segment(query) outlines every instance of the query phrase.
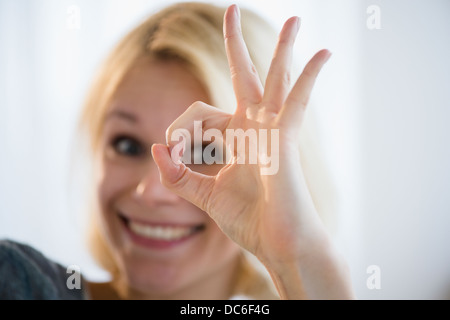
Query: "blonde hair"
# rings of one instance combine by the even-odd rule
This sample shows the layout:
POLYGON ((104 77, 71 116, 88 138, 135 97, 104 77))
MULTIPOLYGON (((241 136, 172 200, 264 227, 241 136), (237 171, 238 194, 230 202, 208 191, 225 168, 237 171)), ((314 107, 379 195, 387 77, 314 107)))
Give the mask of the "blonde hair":
MULTIPOLYGON (((103 63, 91 87, 82 113, 81 124, 89 138, 90 148, 94 155, 98 149, 104 118, 111 98, 127 73, 139 59, 149 56, 159 59, 176 59, 184 62, 204 86, 210 98, 211 104, 230 113, 234 112, 235 100, 223 39, 223 19, 225 8, 199 3, 180 3, 168 7, 149 17, 124 37, 103 63)), ((249 52, 263 84, 267 74, 277 36, 273 28, 257 15, 248 10, 241 8, 242 30, 249 52)), ((234 294, 243 294, 259 299, 269 299, 276 298, 271 282, 242 255, 240 270, 236 283, 234 294)), ((118 271, 106 240, 101 231, 97 215, 93 215, 90 224, 89 244, 93 255, 100 265, 114 276, 118 271)), ((314 154, 308 150, 313 150, 315 145, 307 145, 308 151, 302 152, 304 159, 314 154)), ((313 177, 307 173, 319 172, 306 169, 307 182, 315 181, 313 177)), ((315 200, 320 199, 317 188, 311 192, 315 200)), ((304 161, 311 167, 316 166, 316 162, 304 161)))

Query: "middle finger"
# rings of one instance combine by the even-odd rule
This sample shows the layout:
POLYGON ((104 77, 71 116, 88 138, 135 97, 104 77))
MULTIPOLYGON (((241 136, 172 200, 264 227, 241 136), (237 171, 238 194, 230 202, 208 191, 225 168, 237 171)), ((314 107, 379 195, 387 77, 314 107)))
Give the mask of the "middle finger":
POLYGON ((225 46, 231 74, 233 86, 239 108, 244 106, 248 103, 255 104, 261 101, 263 89, 257 72, 251 59, 242 35, 239 19, 238 7, 236 5, 232 5, 227 10, 224 17, 224 36, 225 46))

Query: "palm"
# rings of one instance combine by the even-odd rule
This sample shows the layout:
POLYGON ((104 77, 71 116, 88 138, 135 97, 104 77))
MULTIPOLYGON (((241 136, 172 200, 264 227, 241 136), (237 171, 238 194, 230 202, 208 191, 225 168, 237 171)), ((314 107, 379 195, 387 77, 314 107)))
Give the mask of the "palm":
MULTIPOLYGON (((225 42, 238 108, 233 116, 201 103, 194 104, 170 126, 168 132, 187 125, 195 119, 205 119, 204 127, 215 127, 224 133, 228 129, 257 130, 261 129, 278 130, 279 140, 270 142, 278 144, 278 170, 275 174, 261 175, 261 164, 241 164, 234 161, 225 166, 214 176, 206 176, 188 169, 182 164, 177 165, 168 162, 167 150, 163 150, 164 145, 155 146, 152 151, 161 173, 163 183, 175 192, 193 203, 208 213, 228 236, 261 259, 274 254, 285 257, 298 252, 302 237, 306 236, 305 230, 317 221, 310 196, 303 178, 298 151, 297 133, 317 74, 329 56, 329 52, 325 50, 319 52, 311 60, 290 92, 288 77, 293 43, 298 30, 298 22, 297 18, 289 19, 283 27, 264 89, 255 73, 240 31, 238 17, 233 6, 226 11, 224 22, 225 42)), ((238 149, 233 151, 234 160, 244 151, 238 149)))

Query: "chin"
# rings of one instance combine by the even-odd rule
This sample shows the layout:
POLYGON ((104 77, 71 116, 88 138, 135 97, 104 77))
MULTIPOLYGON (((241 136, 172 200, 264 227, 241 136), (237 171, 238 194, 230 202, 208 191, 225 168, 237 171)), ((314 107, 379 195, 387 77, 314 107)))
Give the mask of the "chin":
POLYGON ((125 282, 125 286, 139 294, 145 297, 160 299, 171 296, 182 289, 186 285, 188 284, 193 275, 188 273, 185 267, 183 267, 181 263, 170 263, 158 262, 141 257, 126 257, 128 258, 123 263, 123 269, 121 273, 125 278, 121 280, 125 282))

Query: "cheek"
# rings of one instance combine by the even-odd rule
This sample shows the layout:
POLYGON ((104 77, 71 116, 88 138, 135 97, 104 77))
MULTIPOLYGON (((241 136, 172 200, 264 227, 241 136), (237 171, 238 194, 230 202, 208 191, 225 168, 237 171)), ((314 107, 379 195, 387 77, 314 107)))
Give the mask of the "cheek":
POLYGON ((102 211, 105 212, 112 208, 112 206, 116 200, 137 186, 137 181, 139 180, 136 174, 136 170, 132 170, 132 168, 104 160, 101 165, 100 174, 97 183, 97 188, 98 198, 102 211))

